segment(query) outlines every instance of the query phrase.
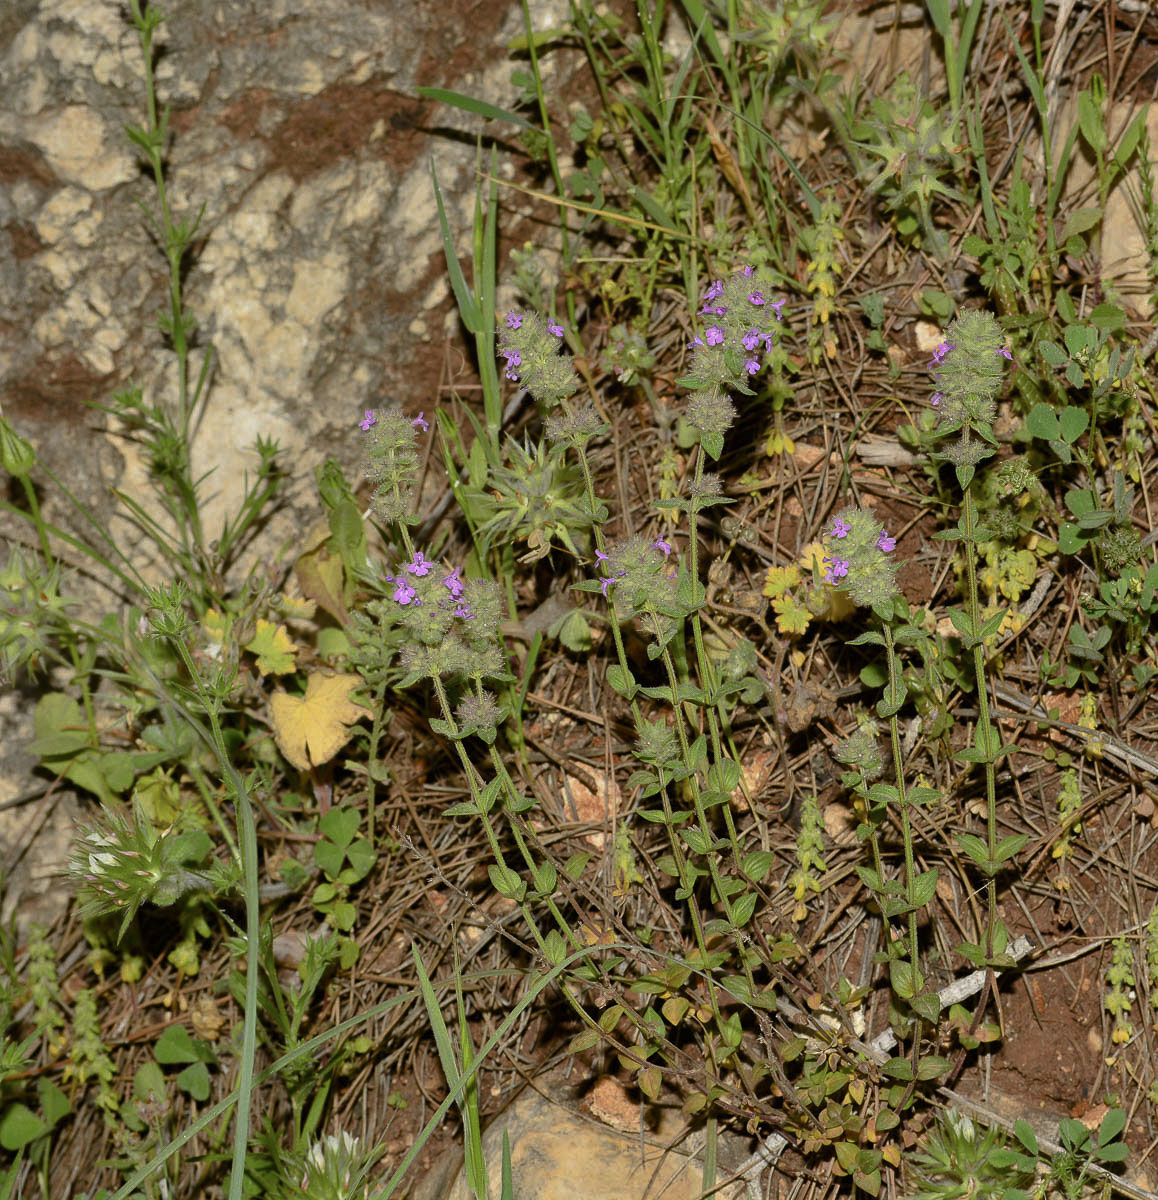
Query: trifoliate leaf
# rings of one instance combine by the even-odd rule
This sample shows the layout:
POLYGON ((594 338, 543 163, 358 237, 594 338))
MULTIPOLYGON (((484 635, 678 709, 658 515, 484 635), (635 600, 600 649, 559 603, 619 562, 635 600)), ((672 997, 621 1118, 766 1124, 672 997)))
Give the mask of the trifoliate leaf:
POLYGON ((765 597, 776 599, 784 596, 789 589, 800 581, 800 571, 797 565, 793 564, 785 567, 779 567, 775 566, 768 568, 763 593, 765 597))
POLYGON ((270 698, 270 711, 276 741, 283 754, 290 763, 302 770, 327 762, 344 746, 350 735, 349 725, 363 717, 373 715, 369 709, 350 700, 350 693, 363 684, 362 678, 353 674, 327 675, 314 673, 309 679, 305 696, 298 697, 285 693, 274 693, 270 698))
POLYGON ((295 668, 294 657, 297 651, 297 647, 287 633, 283 625, 274 626, 271 622, 260 619, 256 622, 256 632, 254 637, 246 644, 245 648, 256 655, 258 669, 263 674, 284 674, 292 672, 295 668))

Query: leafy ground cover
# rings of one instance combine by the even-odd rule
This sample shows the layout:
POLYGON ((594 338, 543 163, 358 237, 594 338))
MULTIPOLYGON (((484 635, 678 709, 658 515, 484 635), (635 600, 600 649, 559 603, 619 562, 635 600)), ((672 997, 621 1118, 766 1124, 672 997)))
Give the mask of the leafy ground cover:
MULTIPOLYGON (((564 26, 528 29, 511 53, 523 103, 433 92, 479 119, 479 191, 468 257, 438 196, 447 268, 478 386, 367 408, 348 430, 365 457, 357 480, 329 459, 316 478, 324 536, 269 563, 250 550, 292 467, 263 439, 242 504, 221 529, 206 529, 190 451, 212 357, 183 298, 184 267, 200 225, 166 190, 167 115, 148 72, 141 127, 129 131, 155 187, 143 207, 167 274, 173 395, 116 394, 103 409, 148 445, 153 497, 120 500, 172 574, 154 586, 100 525, 81 541, 45 522, 40 498, 58 488, 19 429, 0 418, 0 461, 12 482, 4 508, 33 529, 39 552, 9 551, 0 652, 10 679, 53 673, 36 706, 34 751, 48 776, 92 801, 74 842, 71 919, 1 940, 0 1196, 390 1196, 432 1138, 463 1137, 469 1176, 482 1194, 479 1124, 522 1082, 564 1062, 577 1078, 615 1077, 649 1120, 664 1107, 715 1142, 737 1132, 815 1194, 1043 1196, 1125 1185, 1154 1145, 1158 924, 1150 738, 1158 579, 1151 538, 1152 350, 1143 316, 1158 288, 1158 226, 1145 102, 1152 65, 1148 12, 929 2, 907 20, 928 42, 927 72, 860 76, 837 51, 838 15, 815 3, 642 5, 625 12, 576 1, 564 26), (61 544, 110 575, 132 606, 94 622, 79 615, 61 544), (586 62, 587 88, 566 99, 546 93, 541 66, 556 53, 586 62), (1135 282, 1111 272, 1123 202, 1143 234, 1135 282), (530 204, 543 220, 540 243, 508 248, 503 225, 530 204), (1026 1119, 1043 1100, 1069 1114, 1045 1137, 1026 1119), (518 160, 518 184, 499 184, 502 159, 518 160)), ((159 13, 133 2, 132 22, 150 66, 159 13)))

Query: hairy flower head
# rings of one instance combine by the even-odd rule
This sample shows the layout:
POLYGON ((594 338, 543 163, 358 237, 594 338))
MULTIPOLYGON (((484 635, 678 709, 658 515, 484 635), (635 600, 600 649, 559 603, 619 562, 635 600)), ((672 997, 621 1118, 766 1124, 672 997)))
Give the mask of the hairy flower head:
POLYGON ((897 594, 896 575, 897 565, 891 556, 895 541, 871 511, 850 507, 838 514, 825 538, 826 581, 847 591, 856 604, 866 607, 890 601, 897 594))
POLYGON ((548 322, 535 312, 515 310, 506 314, 499 324, 498 354, 505 360, 507 377, 527 388, 544 408, 551 408, 578 390, 579 380, 570 359, 561 355, 563 327, 552 321, 548 322))

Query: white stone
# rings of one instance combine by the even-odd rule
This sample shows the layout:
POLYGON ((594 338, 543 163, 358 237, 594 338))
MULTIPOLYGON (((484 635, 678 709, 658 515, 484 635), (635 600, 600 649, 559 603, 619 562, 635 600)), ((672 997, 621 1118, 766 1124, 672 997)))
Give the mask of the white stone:
POLYGON ((69 105, 34 117, 24 123, 25 136, 41 149, 54 171, 63 178, 90 190, 103 190, 134 179, 137 173, 136 164, 119 139, 114 137, 102 117, 91 109, 81 105, 69 105))
POLYGON ((40 210, 35 221, 36 231, 41 241, 50 246, 54 245, 68 232, 72 232, 82 216, 92 214, 93 200, 91 194, 78 188, 66 187, 54 192, 40 210))
POLYGON ((286 301, 286 313, 307 327, 319 321, 342 301, 345 295, 349 273, 345 263, 336 252, 330 252, 323 261, 296 263, 294 284, 286 301))

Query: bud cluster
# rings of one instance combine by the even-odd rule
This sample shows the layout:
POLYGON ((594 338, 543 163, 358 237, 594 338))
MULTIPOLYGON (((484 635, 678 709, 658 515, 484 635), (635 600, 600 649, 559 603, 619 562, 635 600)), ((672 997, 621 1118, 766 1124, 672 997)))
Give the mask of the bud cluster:
POLYGON ((536 313, 514 310, 504 315, 499 332, 499 353, 506 361, 506 378, 524 385, 544 408, 552 408, 579 389, 579 379, 570 360, 559 354, 564 328, 553 320, 546 321, 536 313))
POLYGON ((704 293, 698 315, 705 323, 701 333, 695 336, 690 345, 693 355, 691 371, 680 383, 695 390, 736 391, 749 395, 754 394, 749 383, 763 368, 772 349, 782 316, 783 300, 773 300, 774 277, 769 268, 746 266, 726 280, 712 282, 704 293))
POLYGON ((976 432, 988 441, 992 438, 991 428, 996 416, 996 397, 1001 385, 1004 371, 1001 359, 1010 357, 1000 325, 991 313, 979 311, 962 314, 946 330, 946 339, 936 349, 929 367, 938 388, 930 401, 938 413, 938 433, 950 433, 960 429, 976 432))
POLYGON ((616 601, 636 612, 646 609, 658 611, 670 606, 675 597, 677 569, 667 561, 672 552, 672 546, 662 536, 650 542, 642 535, 633 535, 610 546, 608 552, 596 551, 596 558, 600 571, 600 592, 606 598, 611 595, 609 589, 613 588, 616 601))
POLYGON ((384 522, 416 523, 418 519, 414 512, 419 456, 416 442, 417 430, 429 430, 429 423, 421 412, 417 418, 408 418, 398 407, 377 411, 368 409, 358 425, 365 435, 366 475, 376 487, 370 500, 376 515, 384 522))
POLYGON ((496 640, 503 609, 499 585, 486 580, 461 580, 461 567, 448 572, 419 551, 393 575, 386 574, 390 599, 380 608, 379 615, 404 629, 410 641, 402 652, 402 664, 409 675, 423 676, 452 674, 473 677, 501 674, 505 665, 496 640))
POLYGON ((189 892, 210 889, 213 879, 203 868, 213 846, 204 830, 156 831, 146 814, 137 807, 132 824, 116 811, 107 813, 105 828, 82 827, 74 844, 68 871, 87 893, 80 910, 84 919, 98 918, 118 911, 122 913, 121 937, 141 904, 147 901, 160 906, 170 906, 189 892))
POLYGON ((867 510, 851 507, 845 509, 834 518, 831 529, 826 532, 824 540, 827 552, 824 558, 826 582, 844 589, 858 605, 869 606, 890 601, 897 593, 896 576, 897 564, 888 557, 895 548, 896 543, 873 514, 867 510))

